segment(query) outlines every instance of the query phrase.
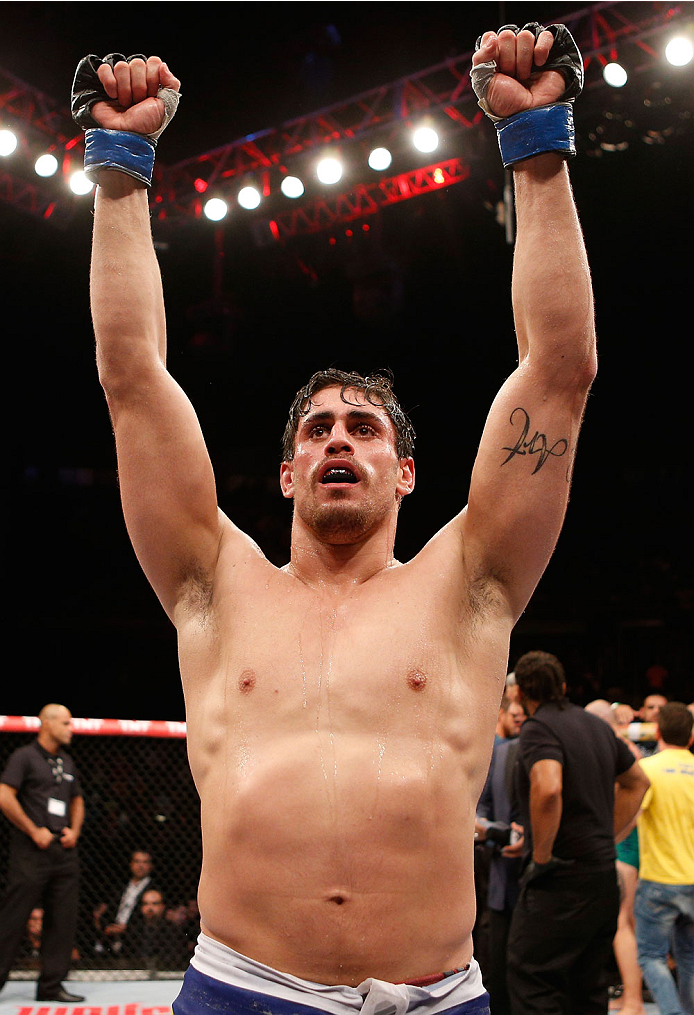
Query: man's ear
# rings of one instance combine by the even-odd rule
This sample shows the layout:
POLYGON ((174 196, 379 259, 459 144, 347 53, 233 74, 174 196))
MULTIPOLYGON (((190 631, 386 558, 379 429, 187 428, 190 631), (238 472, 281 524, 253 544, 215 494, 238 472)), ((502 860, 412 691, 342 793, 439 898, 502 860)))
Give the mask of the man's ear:
POLYGON ((403 497, 409 494, 413 491, 415 484, 415 466, 413 458, 404 458, 399 460, 399 477, 396 489, 399 496, 403 497))
POLYGON ((293 499, 294 494, 293 475, 293 463, 284 461, 281 465, 280 470, 280 487, 283 496, 288 499, 293 499))

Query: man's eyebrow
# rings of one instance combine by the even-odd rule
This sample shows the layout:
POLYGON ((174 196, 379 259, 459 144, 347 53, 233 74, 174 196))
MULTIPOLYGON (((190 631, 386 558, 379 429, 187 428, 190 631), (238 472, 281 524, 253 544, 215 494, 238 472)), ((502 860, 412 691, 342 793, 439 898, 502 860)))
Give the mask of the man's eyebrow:
POLYGON ((309 425, 317 422, 331 420, 333 417, 333 413, 329 411, 318 412, 310 413, 302 419, 301 424, 303 426, 309 425))
MULTIPOLYGON (((364 409, 355 409, 349 411, 347 415, 348 420, 353 421, 366 421, 379 424, 384 426, 384 421, 377 413, 364 409)), ((334 412, 325 410, 323 411, 309 413, 303 420, 301 425, 305 426, 334 419, 334 412)))

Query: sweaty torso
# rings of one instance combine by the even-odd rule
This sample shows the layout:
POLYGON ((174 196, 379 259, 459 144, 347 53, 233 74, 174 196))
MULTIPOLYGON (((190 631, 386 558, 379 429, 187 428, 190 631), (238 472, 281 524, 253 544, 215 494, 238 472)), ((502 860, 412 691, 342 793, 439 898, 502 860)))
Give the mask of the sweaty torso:
POLYGON ((472 953, 471 932, 474 921, 473 829, 476 804, 487 771, 507 659, 510 624, 491 597, 471 597, 462 577, 451 577, 444 547, 433 541, 412 563, 387 569, 343 592, 312 588, 253 553, 226 562, 223 550, 206 607, 183 611, 179 629, 180 660, 187 706, 189 759, 201 800, 203 859, 199 898, 203 930, 232 948, 270 966, 316 982, 357 984, 369 975, 396 982, 465 965, 472 953))

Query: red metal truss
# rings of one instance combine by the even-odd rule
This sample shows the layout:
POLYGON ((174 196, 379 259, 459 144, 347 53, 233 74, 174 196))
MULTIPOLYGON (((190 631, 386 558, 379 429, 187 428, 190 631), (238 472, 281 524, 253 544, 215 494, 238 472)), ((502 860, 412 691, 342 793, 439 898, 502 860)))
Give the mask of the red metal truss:
MULTIPOLYGON (((330 144, 375 141, 386 146, 402 134, 402 128, 429 114, 445 118, 448 133, 476 128, 483 118, 471 89, 469 77, 471 51, 405 77, 269 129, 264 130, 170 166, 158 162, 152 193, 156 218, 172 224, 201 213, 201 190, 213 190, 219 196, 233 195, 239 179, 249 173, 264 175, 265 193, 270 190, 270 173, 298 161, 330 144)), ((604 85, 600 71, 605 63, 635 46, 651 63, 657 55, 650 43, 654 36, 689 19, 691 4, 602 2, 551 19, 568 26, 584 56, 587 89, 604 85)), ((81 132, 76 133, 68 110, 0 68, 0 112, 53 137, 56 144, 78 156, 82 141, 81 132)), ((367 215, 378 184, 352 180, 342 194, 314 199, 308 195, 272 221, 319 222, 322 216, 331 224, 339 207, 341 216, 357 205, 367 215)), ((0 192, 0 198, 14 202, 17 189, 0 192)))
POLYGON ((5 202, 33 215, 49 219, 55 211, 56 204, 51 195, 41 186, 19 178, 7 172, 0 172, 0 200, 5 202))
POLYGON ((82 131, 77 128, 67 107, 0 67, 0 110, 4 115, 31 125, 34 129, 50 137, 55 144, 66 146, 77 141, 82 142, 82 131))
POLYGON ((309 204, 294 208, 267 221, 267 228, 270 235, 280 241, 301 234, 317 233, 341 223, 348 223, 375 213, 382 207, 449 186, 465 179, 470 175, 470 167, 457 157, 375 182, 357 185, 351 192, 339 194, 333 197, 320 197, 309 204))

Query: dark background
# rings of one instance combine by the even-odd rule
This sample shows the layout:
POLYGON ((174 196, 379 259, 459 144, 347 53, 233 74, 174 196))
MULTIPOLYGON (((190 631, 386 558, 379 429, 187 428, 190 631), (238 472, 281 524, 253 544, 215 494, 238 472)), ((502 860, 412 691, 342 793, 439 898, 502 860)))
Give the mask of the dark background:
MULTIPOLYGON (((204 219, 157 236, 168 313, 170 369, 196 405, 214 462, 221 506, 279 565, 287 561, 291 507, 278 494, 279 443, 290 398, 315 369, 331 364, 364 372, 387 365, 417 430, 417 491, 402 508, 396 554, 406 560, 463 505, 476 448, 491 399, 516 363, 510 299, 511 250, 494 215, 504 181, 492 128, 487 122, 474 131, 449 135, 441 157, 464 151, 473 167, 466 182, 387 208, 349 242, 343 230, 295 240, 284 247, 256 247, 249 217, 236 208, 225 224, 222 292, 213 293, 214 227, 204 219)), ((588 406, 567 519, 557 551, 513 637, 510 663, 530 647, 556 651, 566 664, 574 700, 642 695, 654 664, 667 671, 666 693, 692 700, 690 528, 691 419, 692 157, 692 67, 675 71, 660 61, 618 93, 606 86, 588 91, 577 104, 579 156, 570 167, 594 278, 601 367, 588 406), (633 118, 626 151, 602 152, 590 135, 614 111, 633 118)), ((61 700, 79 715, 183 719, 174 631, 137 566, 120 515, 111 432, 94 365, 88 294, 90 198, 64 230, 0 204, 0 253, 7 360, 5 390, 11 483, 6 539, 7 653, 2 709, 5 714, 35 714, 46 700, 61 700)), ((129 4, 1 3, 0 65, 66 104, 76 61, 87 52, 157 52, 182 79, 182 107, 160 143, 159 158, 168 165, 472 49, 477 34, 504 21, 552 20, 581 6, 519 3, 431 4, 129 4)), ((663 5, 622 4, 625 13, 663 5)))

